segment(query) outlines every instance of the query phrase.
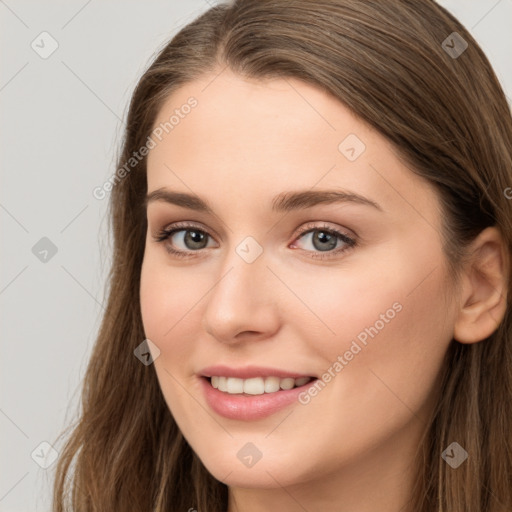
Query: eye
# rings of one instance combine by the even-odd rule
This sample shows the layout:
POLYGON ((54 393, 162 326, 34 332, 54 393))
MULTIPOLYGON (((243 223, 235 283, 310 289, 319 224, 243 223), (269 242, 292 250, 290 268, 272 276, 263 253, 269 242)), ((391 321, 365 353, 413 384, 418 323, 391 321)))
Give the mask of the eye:
POLYGON ((165 244, 165 247, 168 252, 178 257, 188 257, 189 253, 199 251, 208 247, 208 238, 212 238, 205 230, 200 229, 196 226, 190 224, 183 223, 173 225, 172 227, 161 230, 154 239, 158 242, 170 242, 165 244), (182 248, 173 248, 177 245, 182 248))
MULTIPOLYGON (((317 225, 310 223, 301 229, 298 237, 291 247, 297 247, 297 240, 305 239, 308 247, 300 249, 310 254, 311 257, 321 259, 331 258, 356 246, 358 242, 340 230, 324 225, 317 225)), ((178 258, 193 257, 202 250, 208 248, 208 242, 212 237, 208 232, 195 225, 186 223, 179 223, 162 230, 153 238, 157 242, 163 243, 169 253, 178 258)))
MULTIPOLYGON (((327 225, 321 226, 309 224, 302 229, 300 235, 297 240, 305 239, 306 252, 312 252, 311 256, 322 259, 332 257, 346 251, 351 248, 356 246, 356 240, 350 237, 345 233, 327 225), (321 253, 327 253, 325 255, 321 253)), ((292 247, 296 246, 297 241, 293 243, 292 247)))

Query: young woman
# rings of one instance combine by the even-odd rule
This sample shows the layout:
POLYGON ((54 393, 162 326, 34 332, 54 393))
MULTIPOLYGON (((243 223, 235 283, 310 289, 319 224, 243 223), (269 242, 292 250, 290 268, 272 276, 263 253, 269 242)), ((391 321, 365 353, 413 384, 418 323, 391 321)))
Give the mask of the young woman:
POLYGON ((502 512, 512 509, 512 334, 511 329, 512 175, 512 117, 503 92, 482 50, 459 22, 433 1, 281 0, 238 0, 213 7, 175 35, 145 72, 133 94, 118 168, 112 180, 111 205, 114 251, 107 308, 84 383, 81 415, 61 452, 55 483, 54 511, 178 511, 231 512, 335 510, 341 512, 502 512))

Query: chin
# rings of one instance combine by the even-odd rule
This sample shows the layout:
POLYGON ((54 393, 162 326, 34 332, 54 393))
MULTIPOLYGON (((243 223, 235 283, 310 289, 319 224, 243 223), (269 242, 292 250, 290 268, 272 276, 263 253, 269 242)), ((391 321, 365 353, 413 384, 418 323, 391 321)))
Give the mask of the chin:
POLYGON ((245 466, 236 456, 236 450, 232 455, 220 454, 217 456, 213 454, 207 457, 201 457, 202 463, 214 478, 231 487, 250 488, 265 488, 270 489, 297 484, 308 480, 307 474, 301 474, 299 467, 291 461, 277 460, 271 457, 267 457, 266 461, 264 456, 251 467, 245 466), (294 468, 294 472, 290 473, 290 468, 294 468))

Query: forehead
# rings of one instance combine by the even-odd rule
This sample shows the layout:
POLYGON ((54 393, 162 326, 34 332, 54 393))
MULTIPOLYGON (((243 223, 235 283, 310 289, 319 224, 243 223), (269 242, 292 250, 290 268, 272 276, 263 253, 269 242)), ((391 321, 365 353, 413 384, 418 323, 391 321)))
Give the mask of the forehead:
POLYGON ((208 75, 196 81, 185 85, 172 93, 160 110, 155 126, 164 125, 175 111, 183 107, 191 97, 196 99, 197 105, 174 126, 167 135, 178 143, 185 142, 198 148, 211 151, 214 147, 222 147, 223 152, 236 151, 239 156, 266 148, 262 157, 275 154, 288 150, 291 156, 306 144, 309 149, 314 150, 315 143, 323 142, 320 146, 320 151, 331 150, 337 151, 340 136, 349 129, 362 129, 362 123, 345 108, 337 99, 314 86, 291 78, 260 80, 243 78, 226 69, 217 75, 208 75))
POLYGON ((207 75, 178 89, 168 97, 159 112, 154 127, 166 127, 148 157, 148 191, 165 187, 206 197, 212 196, 212 202, 229 194, 231 202, 235 197, 241 205, 271 203, 268 198, 284 191, 317 188, 347 188, 376 200, 384 209, 401 214, 410 213, 411 204, 426 211, 437 205, 435 194, 431 187, 403 164, 390 143, 333 96, 310 84, 291 78, 264 80, 247 79, 225 70, 207 75), (192 103, 196 103, 193 108, 183 107, 192 103))

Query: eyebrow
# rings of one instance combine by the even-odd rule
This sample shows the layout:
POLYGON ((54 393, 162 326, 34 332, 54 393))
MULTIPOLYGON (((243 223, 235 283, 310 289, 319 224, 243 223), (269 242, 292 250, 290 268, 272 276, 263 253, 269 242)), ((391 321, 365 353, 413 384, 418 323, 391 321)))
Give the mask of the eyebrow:
MULTIPOLYGON (((306 191, 287 192, 277 195, 272 202, 272 211, 277 212, 287 212, 306 208, 310 208, 318 205, 340 203, 351 203, 360 204, 373 207, 383 212, 383 208, 376 202, 354 192, 343 190, 304 190, 306 191)), ((197 211, 213 214, 213 209, 209 206, 207 202, 196 195, 192 194, 171 191, 164 188, 160 188, 148 194, 145 199, 145 206, 156 201, 161 201, 197 211)))

